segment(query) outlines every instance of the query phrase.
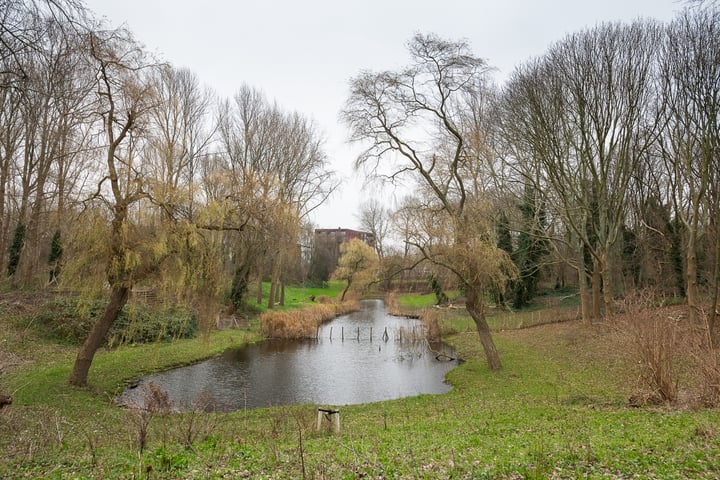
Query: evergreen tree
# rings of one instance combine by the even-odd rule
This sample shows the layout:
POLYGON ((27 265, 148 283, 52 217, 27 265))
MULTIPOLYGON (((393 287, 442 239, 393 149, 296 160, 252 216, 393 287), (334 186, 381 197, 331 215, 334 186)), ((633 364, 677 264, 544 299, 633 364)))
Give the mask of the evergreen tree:
POLYGON ((548 252, 549 248, 547 239, 544 231, 546 220, 544 211, 539 204, 538 196, 534 187, 527 185, 522 205, 520 207, 523 223, 518 237, 517 248, 512 256, 519 271, 519 278, 514 282, 513 301, 513 306, 518 309, 526 306, 535 295, 541 271, 541 261, 548 252))
POLYGON ((430 276, 431 282, 431 287, 436 297, 436 305, 443 305, 447 303, 449 299, 443 290, 442 286, 434 274, 430 276))
MULTIPOLYGON (((497 247, 503 250, 513 259, 513 249, 512 238, 510 229, 509 220, 505 212, 502 212, 499 219, 496 227, 497 243, 497 247)), ((515 288, 515 280, 508 280, 504 288, 499 286, 495 292, 495 300, 497 305, 505 306, 507 292, 512 292, 515 288)))
POLYGON ((513 248, 511 235, 509 225, 509 221, 506 214, 503 212, 500 216, 496 230, 497 234, 497 244, 498 248, 502 249, 510 255, 514 254, 513 253, 513 248))
POLYGON ((51 241, 50 252, 48 259, 48 264, 51 268, 49 276, 49 282, 52 283, 58 279, 60 272, 60 265, 63 253, 63 249, 61 239, 61 232, 58 228, 55 232, 51 241))
POLYGON ((13 240, 8 250, 7 276, 9 277, 13 276, 16 271, 19 264, 21 254, 25 239, 26 227, 23 223, 19 223, 15 230, 13 240))
POLYGON ((232 306, 234 311, 237 311, 242 309, 249 282, 249 269, 240 266, 235 271, 230 294, 232 306))

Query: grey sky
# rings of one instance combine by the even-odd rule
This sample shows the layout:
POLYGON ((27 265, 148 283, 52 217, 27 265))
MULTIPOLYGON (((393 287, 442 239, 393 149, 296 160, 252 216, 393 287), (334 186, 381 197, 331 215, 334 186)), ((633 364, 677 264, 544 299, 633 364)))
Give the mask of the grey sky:
POLYGON ((339 192, 312 217, 321 228, 355 227, 358 204, 374 193, 361 190, 360 174, 352 172, 355 151, 346 144, 347 131, 338 122, 338 114, 347 95, 349 79, 363 69, 378 70, 400 67, 407 62, 405 43, 417 32, 432 32, 449 39, 467 39, 475 53, 497 69, 495 77, 499 84, 518 64, 543 53, 550 44, 567 34, 604 21, 629 21, 641 16, 668 22, 684 5, 676 0, 608 0, 600 1, 566 0, 367 0, 361 1, 321 0, 301 1, 279 0, 244 1, 216 0, 85 0, 88 7, 116 27, 124 23, 148 49, 177 66, 188 67, 223 97, 230 97, 244 83, 263 90, 269 99, 275 100, 285 109, 298 111, 313 119, 326 139, 326 148, 332 167, 346 181, 339 192))

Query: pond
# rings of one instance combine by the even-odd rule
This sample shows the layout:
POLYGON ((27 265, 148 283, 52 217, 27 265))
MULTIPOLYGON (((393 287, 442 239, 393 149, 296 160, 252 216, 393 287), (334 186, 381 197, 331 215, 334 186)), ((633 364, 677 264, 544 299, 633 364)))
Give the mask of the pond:
POLYGON ((339 317, 319 328, 317 339, 285 341, 271 340, 226 351, 221 355, 200 363, 143 377, 137 385, 126 390, 119 403, 143 405, 150 381, 166 392, 174 407, 179 410, 200 409, 207 411, 228 411, 269 406, 305 403, 337 406, 373 402, 423 394, 447 393, 451 388, 445 381, 445 374, 458 364, 455 352, 443 343, 429 343, 424 338, 422 325, 418 320, 389 316, 381 300, 363 300, 360 311, 339 317))

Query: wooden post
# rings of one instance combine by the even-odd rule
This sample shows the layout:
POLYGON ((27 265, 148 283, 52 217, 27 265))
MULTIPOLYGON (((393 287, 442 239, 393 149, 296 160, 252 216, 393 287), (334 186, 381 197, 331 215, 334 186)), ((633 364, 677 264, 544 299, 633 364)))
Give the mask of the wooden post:
POLYGON ((341 339, 344 343, 344 326, 342 326, 341 329, 341 339))
POLYGON ((358 326, 357 331, 357 340, 359 343, 360 339, 360 329, 358 326))
POLYGON ((334 409, 330 409, 318 408, 317 421, 316 430, 319 431, 322 429, 322 421, 324 417, 331 422, 333 431, 335 434, 340 433, 340 419, 339 410, 334 409))
POLYGON ((372 342, 373 336, 373 330, 371 326, 370 328, 370 342, 372 342))
POLYGON ((332 336, 333 328, 332 326, 330 329, 329 339, 332 340, 332 336))
POLYGON ((331 414, 331 415, 333 419, 333 429, 334 433, 339 434, 340 432, 340 413, 338 409, 334 414, 331 414))

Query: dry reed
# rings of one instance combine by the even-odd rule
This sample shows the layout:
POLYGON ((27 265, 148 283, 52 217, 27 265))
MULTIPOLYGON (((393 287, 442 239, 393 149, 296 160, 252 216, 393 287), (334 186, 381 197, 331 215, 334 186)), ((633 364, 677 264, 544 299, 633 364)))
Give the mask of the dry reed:
POLYGON ((442 328, 441 324, 442 316, 438 309, 430 308, 424 308, 420 315, 420 318, 424 327, 425 334, 428 340, 433 341, 441 340, 442 335, 442 328))
POLYGON ((386 311, 389 315, 396 316, 404 316, 405 312, 401 308, 399 304, 398 297, 397 293, 393 291, 386 294, 384 302, 386 311))
POLYGON ((333 319, 340 315, 346 314, 358 310, 359 306, 358 302, 344 302, 342 303, 321 303, 299 309, 283 311, 274 310, 263 313, 260 318, 262 330, 265 337, 279 339, 290 339, 315 338, 320 325, 333 319))

